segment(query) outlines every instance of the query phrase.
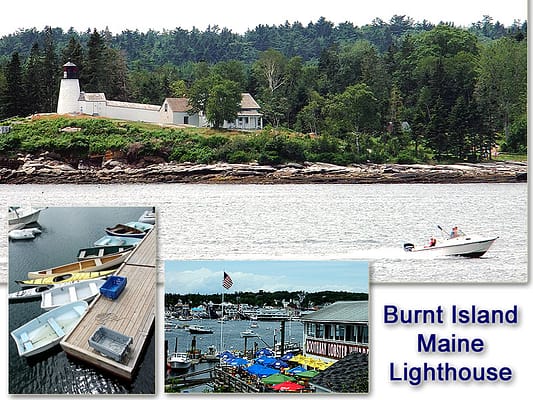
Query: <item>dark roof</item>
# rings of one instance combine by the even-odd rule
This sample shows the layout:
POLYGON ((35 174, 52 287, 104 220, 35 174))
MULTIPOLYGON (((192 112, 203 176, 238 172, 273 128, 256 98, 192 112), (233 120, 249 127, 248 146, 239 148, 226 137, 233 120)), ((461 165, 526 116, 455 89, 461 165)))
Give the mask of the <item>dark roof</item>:
POLYGON ((174 112, 185 112, 190 111, 191 107, 188 102, 188 98, 166 98, 165 100, 169 105, 170 109, 174 112))
POLYGON ((253 97, 252 97, 250 93, 242 93, 241 96, 241 109, 245 110, 250 109, 254 110, 258 110, 261 108, 260 107, 253 97))
POLYGON ((320 387, 328 391, 340 393, 368 393, 368 353, 353 352, 326 369, 310 380, 311 383, 320 387))
POLYGON ((336 302, 319 310, 306 315, 301 318, 302 321, 317 322, 343 322, 347 323, 360 322, 368 322, 368 303, 367 299, 362 301, 342 301, 336 302))

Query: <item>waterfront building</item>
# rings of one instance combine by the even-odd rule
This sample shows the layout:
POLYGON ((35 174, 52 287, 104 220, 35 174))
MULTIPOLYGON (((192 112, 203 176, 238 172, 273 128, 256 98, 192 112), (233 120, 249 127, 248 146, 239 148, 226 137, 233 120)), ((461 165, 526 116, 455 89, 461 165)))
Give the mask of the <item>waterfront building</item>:
POLYGON ((314 312, 302 316, 301 320, 304 324, 304 347, 303 351, 304 355, 314 357, 326 362, 341 360, 349 354, 355 352, 367 354, 369 350, 368 345, 369 332, 368 313, 368 301, 339 301, 314 312))
MULTIPOLYGON (((57 114, 81 114, 133 121, 137 121, 167 125, 187 125, 206 128, 209 124, 203 112, 192 112, 187 98, 166 98, 162 105, 155 105, 108 100, 104 93, 88 93, 81 91, 78 76, 78 67, 70 61, 63 65, 63 75, 61 80, 58 101, 57 114)), ((263 128, 262 114, 260 111, 260 107, 250 93, 241 93, 241 106, 235 121, 224 121, 223 128, 241 130, 255 130, 263 128)))

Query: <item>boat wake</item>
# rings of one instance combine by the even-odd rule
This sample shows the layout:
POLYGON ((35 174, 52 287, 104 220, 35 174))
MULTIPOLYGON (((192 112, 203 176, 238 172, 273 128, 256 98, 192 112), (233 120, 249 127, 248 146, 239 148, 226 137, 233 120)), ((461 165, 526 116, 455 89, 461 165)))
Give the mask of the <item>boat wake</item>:
POLYGON ((416 253, 403 251, 403 248, 393 247, 379 247, 381 248, 359 249, 352 250, 348 252, 312 254, 297 254, 293 253, 287 254, 279 254, 266 256, 263 254, 247 254, 229 255, 221 259, 242 260, 263 260, 267 259, 272 260, 370 260, 409 260, 434 259, 447 258, 444 256, 433 253, 421 252, 416 253))

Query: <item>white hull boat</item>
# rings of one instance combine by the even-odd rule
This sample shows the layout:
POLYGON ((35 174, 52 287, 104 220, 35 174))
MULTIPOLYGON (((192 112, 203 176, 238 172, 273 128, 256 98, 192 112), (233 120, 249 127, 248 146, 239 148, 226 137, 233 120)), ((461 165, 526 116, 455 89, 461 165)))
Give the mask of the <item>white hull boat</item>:
POLYGON ((191 360, 187 354, 188 353, 183 353, 175 352, 170 354, 168 358, 168 362, 172 370, 173 369, 188 369, 191 365, 191 360))
POLYGON ((87 280, 59 286, 53 288, 42 293, 41 298, 41 308, 45 310, 49 310, 71 303, 82 300, 89 303, 92 300, 99 294, 99 289, 105 282, 105 280, 98 279, 96 280, 87 280))
POLYGON ((111 246, 123 246, 130 245, 135 246, 142 240, 139 238, 130 238, 115 236, 110 236, 106 235, 94 242, 94 247, 111 246))
POLYGON ((259 335, 255 332, 253 330, 249 329, 250 330, 246 330, 240 333, 241 337, 245 338, 246 337, 258 337, 259 335))
POLYGON ((404 243, 404 250, 408 252, 424 254, 434 254, 440 256, 459 256, 475 258, 483 256, 498 237, 485 237, 477 235, 461 235, 461 236, 439 240, 432 246, 416 246, 410 243, 404 243))
POLYGON ((213 332, 214 331, 209 328, 203 327, 204 326, 194 325, 190 325, 188 328, 190 334, 212 334, 213 332))
POLYGON ((12 230, 8 233, 8 237, 13 240, 25 240, 34 239, 36 235, 41 233, 42 231, 40 229, 36 228, 25 228, 23 229, 16 229, 12 230))
POLYGON ((29 357, 43 352, 53 347, 58 344, 64 336, 74 329, 86 312, 88 308, 88 303, 84 301, 71 303, 47 312, 37 317, 11 332, 11 336, 16 343, 19 356, 29 357))
POLYGON ((155 209, 153 209, 149 211, 148 210, 146 211, 139 217, 138 221, 144 223, 155 225, 156 220, 156 216, 155 209))
POLYGON ((28 225, 37 222, 39 217, 40 213, 44 208, 20 207, 9 207, 8 214, 8 225, 28 225))

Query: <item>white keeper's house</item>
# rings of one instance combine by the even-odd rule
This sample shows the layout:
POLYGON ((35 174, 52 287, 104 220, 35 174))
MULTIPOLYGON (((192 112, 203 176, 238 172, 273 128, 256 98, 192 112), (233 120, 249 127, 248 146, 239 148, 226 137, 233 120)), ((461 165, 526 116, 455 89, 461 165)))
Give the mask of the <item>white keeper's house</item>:
MULTIPOLYGON (((58 114, 82 114, 134 121, 138 121, 169 125, 187 125, 199 127, 210 126, 203 113, 192 113, 187 98, 166 98, 161 106, 155 105, 107 100, 104 93, 85 93, 80 90, 77 66, 70 61, 63 65, 63 75, 61 80, 57 111, 58 114)), ((259 106, 250 93, 242 93, 241 108, 235 121, 225 121, 222 128, 242 130, 255 130, 263 128, 262 114, 259 106)))

